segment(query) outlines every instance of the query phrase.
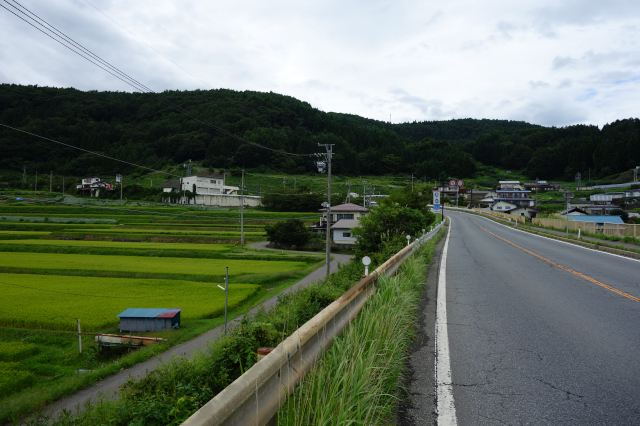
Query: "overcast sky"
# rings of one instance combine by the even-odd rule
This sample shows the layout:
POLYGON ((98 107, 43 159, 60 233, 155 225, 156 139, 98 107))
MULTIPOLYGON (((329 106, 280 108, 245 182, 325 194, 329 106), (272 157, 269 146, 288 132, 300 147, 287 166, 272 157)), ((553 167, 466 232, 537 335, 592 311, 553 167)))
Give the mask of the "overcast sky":
MULTIPOLYGON (((21 4, 95 53, 154 90, 227 88, 237 90, 271 91, 292 96, 322 110, 354 114, 379 120, 398 122, 476 118, 520 120, 550 126, 563 126, 580 123, 603 125, 614 120, 640 116, 640 0, 546 0, 350 1, 329 0, 312 2, 276 0, 267 1, 87 0, 105 14, 101 13, 85 0, 19 0, 21 4)), ((45 36, 4 9, 0 8, 0 82, 77 88, 83 90, 132 91, 130 87, 45 36)))

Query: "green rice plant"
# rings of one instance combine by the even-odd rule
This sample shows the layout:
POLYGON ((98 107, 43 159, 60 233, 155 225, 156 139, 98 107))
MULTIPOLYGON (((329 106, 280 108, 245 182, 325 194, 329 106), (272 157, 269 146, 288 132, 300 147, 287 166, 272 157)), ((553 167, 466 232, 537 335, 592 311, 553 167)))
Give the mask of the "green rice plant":
POLYGON ((37 352, 37 345, 29 343, 23 342, 0 342, 0 363, 8 362, 13 361, 18 361, 32 355, 37 352))
MULTIPOLYGON (((156 230, 128 228, 126 229, 74 229, 74 232, 108 233, 113 234, 137 234, 141 233, 148 234, 152 233, 153 234, 163 235, 167 234, 190 235, 210 235, 233 236, 238 236, 240 232, 218 231, 194 230, 166 230, 168 229, 156 230)), ((266 235, 266 232, 245 232, 245 235, 266 235)))
POLYGON ((21 231, 15 230, 17 231, 4 230, 0 230, 0 234, 6 234, 27 235, 42 235, 42 236, 51 234, 51 232, 45 231, 21 231))
POLYGON ((128 242, 106 241, 63 240, 53 240, 33 239, 31 240, 13 240, 3 241, 2 244, 23 245, 55 246, 76 247, 93 247, 137 249, 162 250, 198 250, 222 252, 231 250, 234 245, 226 244, 197 244, 173 243, 128 242))
MULTIPOLYGON (((54 276, 23 274, 0 274, 0 286, 4 295, 0 300, 0 325, 7 326, 67 330, 74 330, 76 326, 76 319, 80 318, 83 329, 93 331, 112 327, 118 323, 116 315, 128 308, 182 308, 181 320, 219 317, 224 311, 224 292, 214 284, 189 281, 141 279, 119 279, 111 278, 54 276)), ((257 292, 261 286, 246 284, 229 284, 229 302, 230 310, 234 308, 257 292)))
POLYGON ((34 384, 37 379, 35 375, 29 371, 13 370, 10 366, 2 365, 7 363, 0 362, 0 397, 13 393, 17 389, 24 389, 34 384))
POLYGON ((206 259, 186 258, 127 256, 111 256, 68 254, 36 253, 16 252, 4 252, 0 257, 0 267, 7 268, 17 268, 31 270, 35 273, 39 270, 59 271, 70 270, 142 273, 167 274, 204 275, 222 276, 225 272, 225 267, 229 267, 229 275, 234 276, 249 274, 267 274, 299 270, 307 267, 307 263, 290 261, 243 260, 229 259, 206 259))

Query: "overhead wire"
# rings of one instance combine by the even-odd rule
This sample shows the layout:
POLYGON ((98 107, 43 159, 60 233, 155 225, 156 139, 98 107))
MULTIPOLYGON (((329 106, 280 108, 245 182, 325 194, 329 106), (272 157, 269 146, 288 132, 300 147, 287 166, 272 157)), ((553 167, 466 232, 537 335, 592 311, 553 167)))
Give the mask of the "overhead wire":
MULTIPOLYGON (((211 89, 215 88, 200 78, 190 72, 168 57, 158 50, 137 36, 114 19, 103 11, 91 3, 87 0, 84 1, 110 20, 144 44, 185 72, 205 85, 211 89)), ((304 137, 294 133, 290 128, 284 127, 282 129, 298 138, 312 143, 316 143, 318 141, 313 141, 304 137)), ((250 113, 254 112, 249 110, 241 104, 236 105, 246 112, 250 113)), ((273 115, 269 113, 269 117, 273 119, 273 115)))
POLYGON ((187 110, 171 101, 161 94, 149 88, 136 80, 87 49, 47 22, 23 6, 15 0, 11 0, 19 7, 17 7, 10 3, 9 0, 4 0, 5 3, 25 17, 20 16, 15 12, 0 4, 3 8, 83 58, 97 66, 130 86, 139 92, 155 94, 164 104, 200 123, 241 142, 246 143, 259 148, 292 156, 309 157, 317 157, 321 154, 316 153, 304 154, 293 153, 282 150, 271 148, 244 138, 200 118, 195 116, 187 110), (73 46, 82 51, 82 54, 72 47, 73 46), (86 56, 96 59, 94 61, 86 56))
POLYGON ((182 176, 177 175, 167 172, 151 168, 130 162, 112 157, 72 145, 39 135, 1 123, 0 122, 0 126, 4 127, 36 137, 65 146, 95 155, 115 161, 124 163, 130 165, 148 170, 155 172, 162 173, 171 176, 180 177, 182 176))

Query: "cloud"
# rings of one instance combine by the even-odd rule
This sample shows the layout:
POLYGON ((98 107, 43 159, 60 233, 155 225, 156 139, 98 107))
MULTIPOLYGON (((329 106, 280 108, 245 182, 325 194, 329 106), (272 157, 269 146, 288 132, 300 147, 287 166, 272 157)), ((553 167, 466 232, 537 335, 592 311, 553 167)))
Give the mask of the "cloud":
MULTIPOLYGON (((598 124, 629 116, 640 116, 640 70, 640 2, 628 0, 597 1, 593 0, 525 0, 518 2, 499 0, 492 5, 468 0, 454 0, 436 5, 416 0, 399 0, 393 4, 378 0, 346 2, 331 0, 322 3, 296 2, 292 0, 176 3, 165 0, 110 1, 89 0, 112 18, 171 60, 167 60, 81 0, 59 0, 55 2, 21 1, 24 5, 106 60, 155 90, 227 88, 235 90, 271 91, 293 96, 324 110, 349 113, 386 121, 391 111, 394 121, 435 120, 466 117, 528 120, 539 124, 562 125, 587 121, 598 124)), ((83 90, 133 90, 128 86, 1 9, 0 22, 4 34, 0 41, 0 82, 79 88, 83 90)))
POLYGON ((542 81, 529 81, 529 83, 530 87, 534 90, 540 88, 547 88, 551 86, 547 83, 542 81))
POLYGON ((422 113, 424 117, 428 117, 432 120, 437 119, 449 119, 455 116, 455 111, 446 108, 444 102, 438 99, 427 99, 417 96, 411 95, 403 89, 397 88, 393 88, 389 90, 393 102, 399 104, 412 107, 417 109, 422 113))
POLYGON ((563 79, 557 86, 558 89, 570 88, 572 85, 572 81, 569 79, 563 79))

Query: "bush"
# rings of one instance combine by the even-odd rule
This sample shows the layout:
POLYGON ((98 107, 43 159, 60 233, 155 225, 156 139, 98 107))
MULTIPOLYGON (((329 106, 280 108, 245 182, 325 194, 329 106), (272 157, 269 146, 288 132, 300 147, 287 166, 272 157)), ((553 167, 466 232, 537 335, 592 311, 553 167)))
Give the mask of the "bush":
POLYGON ((626 223, 627 222, 629 218, 629 214, 625 210, 619 209, 613 209, 610 211, 610 215, 615 216, 620 216, 624 223, 625 222, 626 223))
POLYGON ((284 221, 278 222, 272 226, 270 225, 265 226, 265 230, 267 234, 268 241, 278 244, 297 246, 301 246, 307 243, 310 238, 310 231, 300 219, 288 219, 284 221))
POLYGON ((435 215, 431 214, 428 220, 419 210, 394 204, 395 205, 383 205, 376 208, 367 216, 361 217, 359 226, 352 229, 352 233, 357 239, 355 246, 356 256, 360 257, 377 253, 384 255, 389 252, 398 252, 406 243, 406 234, 414 237, 420 235, 422 231, 435 221, 435 215))

